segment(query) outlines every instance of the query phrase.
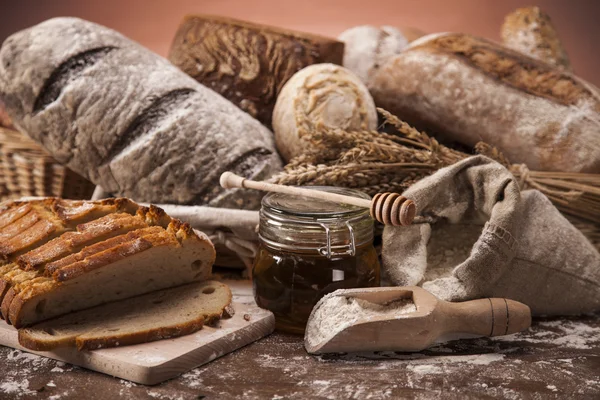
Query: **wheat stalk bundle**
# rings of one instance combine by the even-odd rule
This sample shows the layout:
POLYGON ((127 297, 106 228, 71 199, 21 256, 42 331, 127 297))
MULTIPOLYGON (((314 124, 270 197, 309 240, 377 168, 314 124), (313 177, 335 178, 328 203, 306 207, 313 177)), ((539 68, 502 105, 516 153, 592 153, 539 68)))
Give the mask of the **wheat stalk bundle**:
MULTIPOLYGON (((443 145, 425 133, 417 130, 384 110, 379 109, 387 124, 394 128, 394 134, 371 131, 347 131, 322 128, 303 134, 303 139, 311 142, 306 153, 291 160, 284 171, 270 180, 276 183, 290 185, 318 185, 341 186, 359 189, 371 195, 382 192, 401 192, 417 181, 445 167, 472 155, 443 145)), ((522 188, 533 188, 541 191, 593 241, 600 242, 600 174, 594 174, 530 171, 524 164, 513 164, 498 150, 484 143, 479 143, 475 149, 477 153, 485 155, 505 165, 519 181, 522 188)))

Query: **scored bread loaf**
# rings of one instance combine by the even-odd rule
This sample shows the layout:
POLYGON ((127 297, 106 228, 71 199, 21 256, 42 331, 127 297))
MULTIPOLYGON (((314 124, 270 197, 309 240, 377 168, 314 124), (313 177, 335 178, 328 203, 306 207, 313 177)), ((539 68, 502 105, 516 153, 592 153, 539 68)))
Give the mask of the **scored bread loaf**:
POLYGON ((18 337, 20 345, 31 350, 40 351, 50 351, 60 347, 75 347, 79 350, 87 350, 130 345, 183 336, 200 330, 202 326, 220 318, 232 299, 231 291, 225 284, 214 281, 192 283, 169 289, 162 290, 125 300, 110 303, 43 322, 28 328, 19 329, 18 337))
POLYGON ((219 174, 229 169, 247 178, 264 179, 281 169, 281 161, 276 153, 272 133, 258 122, 216 93, 200 84, 166 60, 114 31, 96 24, 75 18, 55 18, 14 34, 5 40, 0 51, 0 94, 15 125, 45 147, 55 159, 111 193, 141 201, 158 203, 201 204, 234 208, 259 208, 262 193, 237 190, 225 190, 218 185, 219 174))
POLYGON ((301 139, 308 133, 312 133, 320 127, 348 130, 375 130, 378 122, 376 109, 372 98, 366 86, 348 69, 332 64, 316 64, 307 67, 296 73, 284 86, 277 100, 273 113, 273 125, 277 148, 284 160, 288 161, 304 152, 307 142, 301 139))
POLYGON ((418 127, 452 141, 472 146, 481 141, 496 147, 506 155, 512 163, 525 163, 532 170, 600 173, 600 92, 596 87, 567 72, 490 41, 465 34, 449 33, 426 36, 414 42, 400 54, 391 59, 377 71, 369 86, 376 104, 418 127))
POLYGON ((385 26, 377 27, 369 25, 362 25, 345 30, 337 38, 345 44, 344 53, 343 66, 351 71, 355 74, 365 83, 369 81, 374 72, 390 58, 398 54, 408 46, 409 42, 418 38, 416 31, 410 30, 408 36, 401 30, 391 26, 385 26))
POLYGON ((538 7, 531 7, 520 8, 507 15, 501 29, 501 35, 504 45, 529 56, 564 69, 571 70, 570 62, 567 54, 551 21, 549 16, 538 7))
POLYGON ((71 202, 55 199, 48 199, 40 202, 14 202, 0 210, 0 255, 3 261, 0 265, 1 310, 4 318, 18 328, 60 315, 105 303, 209 278, 216 251, 207 237, 192 230, 190 226, 170 217, 158 207, 140 207, 125 198, 92 202, 71 202), (36 228, 40 223, 53 226, 54 230, 36 228))
POLYGON ((343 56, 344 45, 335 39, 222 17, 206 15, 188 15, 181 23, 172 44, 168 58, 172 63, 204 85, 216 91, 267 126, 271 126, 272 111, 279 92, 287 80, 297 71, 309 65, 319 63, 332 63, 341 65, 343 56))

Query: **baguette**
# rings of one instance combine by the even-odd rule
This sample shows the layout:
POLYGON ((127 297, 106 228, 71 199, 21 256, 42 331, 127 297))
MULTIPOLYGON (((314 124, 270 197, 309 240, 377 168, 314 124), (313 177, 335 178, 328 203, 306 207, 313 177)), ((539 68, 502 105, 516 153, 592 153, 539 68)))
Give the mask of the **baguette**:
POLYGON ((600 95, 597 88, 569 73, 487 40, 465 34, 451 33, 426 36, 414 42, 400 54, 389 60, 376 74, 369 86, 376 104, 410 123, 448 140, 472 146, 481 140, 496 147, 514 163, 525 163, 531 170, 600 173, 600 95))
POLYGON ((91 309, 74 313, 19 330, 19 342, 23 347, 36 351, 51 351, 61 347, 75 347, 79 350, 91 350, 110 347, 130 345, 186 335, 200 330, 204 324, 208 324, 221 317, 226 308, 231 304, 232 295, 227 285, 214 281, 199 283, 194 283, 150 293, 137 297, 96 307, 91 309))
POLYGON ((56 160, 109 192, 145 202, 184 204, 199 204, 235 208, 259 208, 262 195, 259 191, 226 190, 217 185, 221 172, 231 170, 247 178, 264 179, 281 170, 281 162, 275 149, 272 133, 258 122, 216 93, 200 84, 163 58, 151 52, 114 31, 96 24, 75 18, 55 18, 14 34, 5 40, 0 51, 0 94, 15 125, 47 149, 56 160))

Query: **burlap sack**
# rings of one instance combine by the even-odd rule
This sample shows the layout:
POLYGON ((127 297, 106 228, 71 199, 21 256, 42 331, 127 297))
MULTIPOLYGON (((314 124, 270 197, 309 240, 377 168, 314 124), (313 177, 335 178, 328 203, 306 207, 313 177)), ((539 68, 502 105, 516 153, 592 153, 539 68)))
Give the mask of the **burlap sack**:
POLYGON ((578 314, 600 310, 600 254, 582 234, 568 222, 543 194, 536 190, 519 191, 518 183, 509 171, 499 164, 483 156, 475 156, 446 168, 412 186, 403 194, 417 203, 420 215, 430 222, 406 227, 385 227, 383 238, 383 267, 389 279, 396 285, 420 285, 446 301, 460 301, 483 297, 507 297, 530 305, 533 315, 551 315, 578 314), (459 241, 455 248, 445 249, 442 255, 452 258, 463 251, 466 259, 442 270, 432 260, 444 243, 455 242, 459 241), (475 234, 477 238, 474 244, 468 240, 460 241, 461 237, 475 234), (436 237, 438 246, 428 246, 431 237, 436 237), (461 227, 452 232, 448 227, 461 227))

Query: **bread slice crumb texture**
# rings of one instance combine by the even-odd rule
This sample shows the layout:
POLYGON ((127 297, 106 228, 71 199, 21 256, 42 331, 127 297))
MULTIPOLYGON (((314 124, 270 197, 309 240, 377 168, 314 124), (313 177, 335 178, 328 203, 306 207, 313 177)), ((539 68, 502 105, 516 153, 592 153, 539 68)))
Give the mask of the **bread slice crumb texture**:
POLYGON ((216 281, 209 281, 189 284, 174 288, 162 290, 125 300, 107 304, 47 321, 19 331, 19 343, 26 348, 37 351, 49 351, 61 347, 75 346, 80 350, 87 350, 135 344, 182 336, 198 331, 204 323, 209 323, 221 317, 225 308, 230 305, 232 297, 230 289, 224 284, 216 281))

